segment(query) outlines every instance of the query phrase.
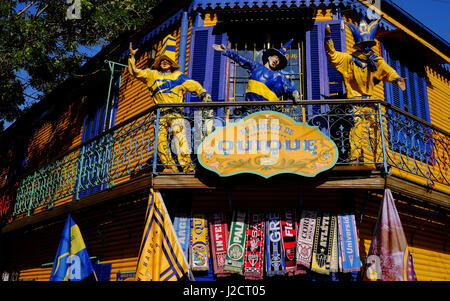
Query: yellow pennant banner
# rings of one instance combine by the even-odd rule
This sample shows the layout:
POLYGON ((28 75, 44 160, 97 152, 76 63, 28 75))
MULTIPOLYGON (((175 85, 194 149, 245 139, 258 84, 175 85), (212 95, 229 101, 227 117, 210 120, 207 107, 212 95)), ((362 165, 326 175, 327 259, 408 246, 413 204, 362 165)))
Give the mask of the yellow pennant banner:
POLYGON ((149 201, 143 238, 141 244, 136 275, 136 281, 175 281, 180 279, 188 270, 187 261, 182 251, 182 249, 177 239, 173 226, 166 208, 164 204, 160 193, 151 190, 149 197, 149 201))

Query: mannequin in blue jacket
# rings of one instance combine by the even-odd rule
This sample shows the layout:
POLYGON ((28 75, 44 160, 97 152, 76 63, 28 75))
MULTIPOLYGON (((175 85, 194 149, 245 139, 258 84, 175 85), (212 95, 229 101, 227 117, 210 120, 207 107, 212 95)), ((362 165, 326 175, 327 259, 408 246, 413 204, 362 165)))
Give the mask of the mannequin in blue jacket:
POLYGON ((296 102, 300 102, 300 94, 291 84, 284 74, 280 70, 284 69, 287 65, 286 51, 291 43, 292 39, 279 50, 271 48, 264 51, 262 59, 263 64, 242 56, 232 50, 228 49, 223 45, 213 44, 213 48, 217 51, 223 52, 224 55, 230 58, 247 70, 250 74, 245 96, 247 101, 279 101, 282 96, 292 99, 296 102))

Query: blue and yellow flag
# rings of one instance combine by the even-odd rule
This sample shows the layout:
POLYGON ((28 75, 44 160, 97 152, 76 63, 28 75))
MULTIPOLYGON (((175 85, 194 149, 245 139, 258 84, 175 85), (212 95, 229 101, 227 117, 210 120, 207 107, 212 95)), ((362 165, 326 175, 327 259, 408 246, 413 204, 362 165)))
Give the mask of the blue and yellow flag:
POLYGON ((90 275, 94 270, 89 257, 79 227, 73 220, 69 213, 65 226, 53 266, 52 272, 50 277, 50 281, 79 281, 90 275))
POLYGON ((180 279, 188 270, 187 260, 177 239, 170 217, 164 204, 161 194, 152 190, 150 192, 143 238, 141 243, 136 274, 136 281, 175 281, 180 279))

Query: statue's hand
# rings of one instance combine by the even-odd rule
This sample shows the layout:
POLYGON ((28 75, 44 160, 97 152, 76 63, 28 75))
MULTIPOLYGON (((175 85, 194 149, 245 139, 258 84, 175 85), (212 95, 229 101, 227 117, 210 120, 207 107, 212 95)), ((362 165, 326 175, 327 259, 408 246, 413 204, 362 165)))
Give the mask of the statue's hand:
POLYGON ((222 52, 226 50, 226 48, 223 44, 219 45, 217 44, 213 44, 212 47, 217 51, 218 51, 222 52))
POLYGON ((298 91, 296 89, 292 94, 294 102, 294 104, 298 104, 300 101, 300 95, 298 91))
POLYGON ((325 35, 327 36, 331 36, 331 29, 329 25, 326 25, 325 30, 325 35))
POLYGON ((129 54, 134 56, 139 49, 132 49, 132 42, 130 42, 129 50, 129 54))
POLYGON ((402 91, 405 91, 406 89, 406 78, 402 78, 398 80, 397 83, 397 84, 402 91))

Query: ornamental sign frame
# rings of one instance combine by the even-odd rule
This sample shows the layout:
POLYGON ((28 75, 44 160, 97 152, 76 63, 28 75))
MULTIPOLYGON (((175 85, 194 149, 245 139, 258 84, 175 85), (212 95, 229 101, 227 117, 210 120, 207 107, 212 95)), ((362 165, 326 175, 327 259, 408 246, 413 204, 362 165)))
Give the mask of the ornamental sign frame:
POLYGON ((199 163, 206 169, 214 172, 223 177, 246 173, 255 174, 267 178, 280 174, 289 173, 309 177, 314 177, 318 174, 332 168, 338 160, 338 149, 334 142, 327 136, 321 132, 317 126, 312 126, 303 122, 298 122, 286 115, 275 111, 261 111, 247 116, 239 121, 217 129, 205 138, 198 148, 197 155, 199 163))

